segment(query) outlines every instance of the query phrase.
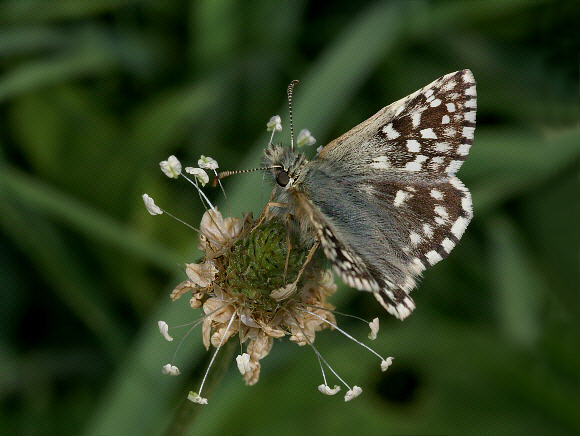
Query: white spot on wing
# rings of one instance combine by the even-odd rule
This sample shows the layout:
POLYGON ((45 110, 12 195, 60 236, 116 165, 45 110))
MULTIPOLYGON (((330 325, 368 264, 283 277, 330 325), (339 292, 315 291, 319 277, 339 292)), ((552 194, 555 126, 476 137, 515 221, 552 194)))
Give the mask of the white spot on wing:
POLYGON ((418 126, 420 123, 421 116, 422 112, 421 111, 417 111, 412 114, 412 124, 414 128, 418 127, 418 126))
POLYGON ((442 192, 436 189, 432 189, 430 192, 430 195, 434 198, 438 200, 442 200, 443 199, 443 195, 442 192))
POLYGON ((463 163, 463 161, 459 160, 452 160, 446 169, 445 171, 449 174, 455 174, 459 169, 463 163))
POLYGON ((462 198, 462 206, 463 210, 467 212, 470 217, 471 217, 473 212, 472 209, 472 204, 471 197, 469 193, 468 192, 466 196, 462 198))
POLYGON ((429 139, 437 139, 437 137, 432 128, 428 128, 420 131, 422 138, 429 139))
POLYGON ((465 100, 465 107, 470 108, 476 108, 476 99, 465 100))
POLYGON ((395 139, 401 135, 397 132, 397 131, 393 129, 392 123, 390 123, 383 127, 382 131, 386 134, 388 139, 395 139))
POLYGON ((455 222, 452 227, 451 229, 451 233, 458 239, 460 239, 463 234, 469 223, 469 220, 464 217, 459 217, 455 222))
POLYGON ((441 156, 437 156, 432 158, 429 164, 429 168, 434 169, 432 170, 437 171, 442 163, 443 165, 444 158, 441 156))
POLYGON ((475 128, 474 127, 470 127, 464 126, 463 129, 462 136, 468 139, 473 139, 474 137, 474 132, 475 128))
POLYGON ((440 254, 433 250, 429 252, 425 255, 425 256, 428 262, 432 265, 433 265, 442 260, 442 258, 440 254))
POLYGON ((454 128, 450 127, 444 129, 444 135, 448 137, 454 137, 456 132, 456 130, 454 128))
POLYGON ((440 105, 441 104, 441 100, 440 99, 436 99, 434 100, 430 103, 431 108, 432 107, 436 107, 440 105))
POLYGON ((412 245, 416 246, 420 244, 421 243, 423 239, 418 233, 414 232, 410 232, 409 237, 410 240, 412 245))
POLYGON ((460 145, 457 150, 457 153, 460 155, 464 156, 468 154, 471 146, 470 144, 460 144, 460 145))
POLYGON ((475 123, 476 121, 476 111, 466 111, 464 115, 467 121, 475 123))
POLYGON ((446 106, 448 111, 451 112, 455 112, 456 108, 455 104, 453 103, 447 103, 446 106))
POLYGON ((444 219, 446 220, 449 216, 448 213, 444 207, 440 205, 436 205, 434 209, 435 213, 440 216, 444 219))
POLYGON ((450 117, 448 115, 444 115, 442 118, 442 124, 448 124, 450 121, 450 117))
POLYGON ((388 169, 391 167, 389 158, 386 156, 380 156, 376 158, 375 158, 371 164, 375 169, 379 169, 383 170, 384 169, 388 169))
POLYGON ((445 251, 448 253, 454 248, 455 244, 453 241, 448 238, 445 238, 442 242, 441 244, 445 251))
POLYGON ((446 92, 450 91, 455 87, 456 83, 454 79, 451 79, 447 81, 441 88, 442 91, 446 91, 446 92))
POLYGON ((411 139, 412 140, 407 140, 407 147, 410 152, 416 153, 420 151, 421 147, 421 145, 417 140, 411 139))
POLYGON ((405 169, 409 171, 420 171, 422 168, 422 163, 426 161, 428 159, 426 156, 422 155, 418 155, 415 159, 415 160, 406 164, 405 169))
POLYGON ((404 201, 411 195, 406 192, 402 190, 398 190, 395 197, 393 204, 396 207, 400 207, 404 202, 404 201))
POLYGON ((410 162, 408 162, 405 167, 406 170, 415 172, 417 171, 421 171, 422 167, 421 163, 414 161, 410 162))

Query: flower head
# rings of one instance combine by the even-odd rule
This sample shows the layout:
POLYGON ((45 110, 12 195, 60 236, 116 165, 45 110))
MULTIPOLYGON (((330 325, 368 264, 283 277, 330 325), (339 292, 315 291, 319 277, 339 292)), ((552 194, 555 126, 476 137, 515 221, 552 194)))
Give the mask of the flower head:
MULTIPOLYGON (((190 294, 189 304, 192 309, 201 309, 203 315, 191 328, 201 324, 202 343, 208 350, 212 345, 216 349, 197 393, 191 392, 187 399, 200 404, 207 404, 207 399, 201 396, 202 389, 212 364, 221 346, 233 336, 238 336, 242 350, 235 360, 246 385, 254 385, 259 379, 262 360, 271 352, 276 338, 287 337, 299 346, 308 345, 313 349, 320 364, 324 383, 317 388, 325 395, 334 395, 340 390, 339 386, 329 387, 322 363, 347 387, 345 401, 349 401, 362 393, 361 387, 350 387, 330 366, 313 345, 317 332, 326 329, 336 330, 380 357, 383 372, 391 364, 392 358, 384 358, 337 326, 333 307, 327 300, 336 290, 332 273, 322 268, 323 255, 317 244, 307 244, 288 230, 286 221, 270 217, 267 206, 255 222, 250 213, 240 218, 224 218, 199 187, 205 185, 209 179, 204 169, 215 171, 219 166, 212 158, 202 156, 198 162, 200 168, 187 167, 186 172, 195 176, 193 180, 181 173, 181 163, 172 155, 168 160, 161 163, 161 168, 170 177, 181 175, 194 186, 203 202, 210 208, 204 213, 198 230, 189 226, 198 232, 198 247, 203 253, 203 259, 185 265, 186 280, 176 286, 170 296, 174 301, 186 294, 190 294)), ((298 135, 298 145, 312 145, 315 140, 306 129, 298 135)), ((142 195, 149 213, 168 213, 158 208, 150 197, 142 195)), ((163 366, 163 374, 177 376, 180 370, 173 363, 163 366)), ((168 341, 172 341, 167 323, 158 321, 159 331, 168 341)), ((369 339, 375 339, 378 331, 378 318, 369 323, 370 330, 369 339)), ((281 130, 280 117, 273 117, 268 125, 272 132, 281 130)))

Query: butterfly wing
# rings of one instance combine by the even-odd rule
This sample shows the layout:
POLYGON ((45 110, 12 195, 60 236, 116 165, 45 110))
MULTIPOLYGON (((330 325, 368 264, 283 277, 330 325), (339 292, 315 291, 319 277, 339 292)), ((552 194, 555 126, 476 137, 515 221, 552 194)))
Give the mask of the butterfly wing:
POLYGON ((403 320, 415 307, 409 295, 422 271, 446 257, 462 236, 472 216, 471 194, 455 175, 466 157, 474 138, 476 102, 475 80, 470 70, 462 70, 442 77, 414 93, 384 108, 376 114, 326 146, 314 160, 307 164, 301 179, 301 186, 311 206, 311 219, 321 244, 335 271, 347 284, 358 289, 374 292, 377 300, 392 314, 403 320))

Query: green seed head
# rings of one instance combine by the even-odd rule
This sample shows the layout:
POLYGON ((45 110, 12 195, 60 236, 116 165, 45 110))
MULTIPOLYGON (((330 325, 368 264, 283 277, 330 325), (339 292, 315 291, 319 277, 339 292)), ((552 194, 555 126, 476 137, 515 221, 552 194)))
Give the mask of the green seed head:
MULTIPOLYGON (((254 309, 265 311, 275 311, 280 303, 270 297, 271 292, 295 281, 306 259, 309 249, 300 244, 299 240, 291 235, 289 240, 291 247, 288 255, 288 235, 285 223, 278 220, 273 220, 262 224, 241 236, 224 255, 223 265, 225 266, 225 272, 221 286, 233 296, 243 297, 245 301, 245 306, 254 309), (289 264, 284 275, 286 261, 289 264)), ((307 266, 298 283, 298 289, 311 275, 314 268, 320 265, 320 258, 314 258, 307 266)))

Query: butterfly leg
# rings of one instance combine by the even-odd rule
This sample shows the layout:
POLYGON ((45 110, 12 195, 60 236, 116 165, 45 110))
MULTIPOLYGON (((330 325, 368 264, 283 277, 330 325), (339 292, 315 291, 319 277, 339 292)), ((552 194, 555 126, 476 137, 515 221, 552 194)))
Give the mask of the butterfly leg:
POLYGON ((297 277, 293 283, 293 287, 297 287, 297 284, 301 277, 306 267, 311 260, 314 255, 320 244, 320 243, 317 239, 309 251, 305 260, 301 268, 298 273, 297 277))
POLYGON ((274 207, 283 208, 287 208, 289 204, 285 203, 274 202, 272 201, 275 195, 276 191, 275 188, 271 194, 269 199, 260 215, 257 220, 256 220, 252 229, 252 232, 264 222, 264 220, 272 218, 273 214, 270 214, 269 210, 274 207))
MULTIPOLYGON (((290 254, 292 247, 292 245, 290 239, 290 231, 289 222, 291 218, 291 214, 286 214, 285 216, 286 242, 286 246, 287 252, 285 261, 283 281, 284 285, 286 285, 286 279, 289 262, 290 254)), ((299 272, 298 278, 300 277, 300 273, 299 272)), ((294 283, 298 282, 296 280, 294 283)))

